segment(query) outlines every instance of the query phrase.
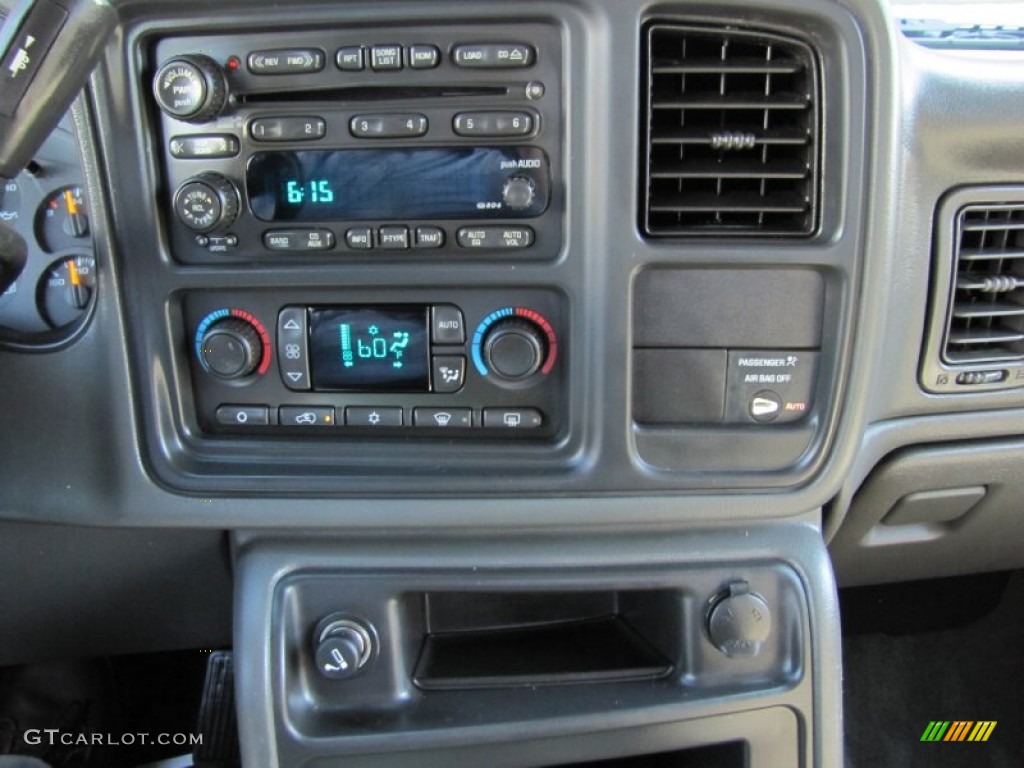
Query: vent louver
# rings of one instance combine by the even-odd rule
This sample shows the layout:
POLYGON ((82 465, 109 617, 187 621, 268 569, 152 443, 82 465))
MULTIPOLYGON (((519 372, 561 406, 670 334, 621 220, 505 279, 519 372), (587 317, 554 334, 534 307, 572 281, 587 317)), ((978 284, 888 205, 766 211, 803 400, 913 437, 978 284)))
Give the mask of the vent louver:
POLYGON ((648 235, 667 236, 718 234, 766 236, 810 235, 815 231, 818 205, 818 95, 816 57, 807 45, 791 39, 747 31, 656 24, 648 27, 646 66, 647 87, 645 180, 646 184, 644 230, 648 235))
POLYGON ((1024 360, 1024 205, 968 206, 960 211, 956 221, 951 299, 943 351, 945 362, 955 364, 1024 360))

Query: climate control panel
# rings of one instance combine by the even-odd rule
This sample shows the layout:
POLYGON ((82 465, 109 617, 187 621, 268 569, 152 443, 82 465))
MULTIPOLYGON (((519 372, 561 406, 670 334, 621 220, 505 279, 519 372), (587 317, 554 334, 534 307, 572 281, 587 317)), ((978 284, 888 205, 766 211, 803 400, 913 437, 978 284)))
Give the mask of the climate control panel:
POLYGON ((564 428, 566 408, 566 313, 560 293, 539 289, 453 291, 411 289, 384 291, 307 291, 301 294, 269 296, 261 292, 197 293, 185 297, 182 316, 191 342, 192 381, 198 426, 202 431, 291 436, 309 433, 325 437, 363 436, 492 438, 496 435, 553 438, 564 428))

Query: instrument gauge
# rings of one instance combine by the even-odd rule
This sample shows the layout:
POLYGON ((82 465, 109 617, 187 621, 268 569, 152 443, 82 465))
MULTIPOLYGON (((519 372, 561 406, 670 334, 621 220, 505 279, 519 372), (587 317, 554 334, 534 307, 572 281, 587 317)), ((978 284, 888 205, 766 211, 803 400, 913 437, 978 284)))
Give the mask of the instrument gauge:
POLYGON ((88 243, 90 228, 86 202, 82 187, 75 185, 57 190, 44 200, 36 216, 36 236, 40 246, 47 252, 52 253, 73 248, 82 247, 88 243))
POLYGON ((41 276, 37 289, 37 298, 40 315, 54 329, 69 327, 86 316, 95 295, 95 257, 89 252, 69 252, 53 263, 41 276))

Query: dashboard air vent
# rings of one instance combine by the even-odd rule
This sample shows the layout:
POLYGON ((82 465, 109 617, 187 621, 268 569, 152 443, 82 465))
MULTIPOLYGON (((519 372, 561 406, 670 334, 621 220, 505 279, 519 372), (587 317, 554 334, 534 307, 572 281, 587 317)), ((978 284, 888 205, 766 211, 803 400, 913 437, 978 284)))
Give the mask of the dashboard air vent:
POLYGON ((813 234, 817 224, 819 103, 816 58, 810 47, 798 41, 761 32, 654 24, 647 29, 646 68, 647 85, 644 232, 654 236, 707 235, 799 236, 813 234))
POLYGON ((958 214, 954 239, 952 297, 943 349, 944 361, 953 364, 972 364, 984 362, 1024 360, 1024 205, 966 206, 958 214))

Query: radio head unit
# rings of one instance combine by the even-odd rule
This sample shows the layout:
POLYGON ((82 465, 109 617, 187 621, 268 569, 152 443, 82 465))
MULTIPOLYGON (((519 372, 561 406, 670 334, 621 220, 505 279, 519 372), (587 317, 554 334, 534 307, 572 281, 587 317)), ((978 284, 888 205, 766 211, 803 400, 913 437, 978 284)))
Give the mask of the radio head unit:
POLYGON ((561 254, 564 210, 561 34, 558 26, 533 22, 499 27, 503 37, 482 36, 478 25, 434 25, 166 37, 151 48, 154 117, 158 122, 169 240, 173 259, 184 264, 352 261, 552 260, 561 254))

